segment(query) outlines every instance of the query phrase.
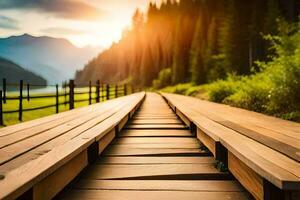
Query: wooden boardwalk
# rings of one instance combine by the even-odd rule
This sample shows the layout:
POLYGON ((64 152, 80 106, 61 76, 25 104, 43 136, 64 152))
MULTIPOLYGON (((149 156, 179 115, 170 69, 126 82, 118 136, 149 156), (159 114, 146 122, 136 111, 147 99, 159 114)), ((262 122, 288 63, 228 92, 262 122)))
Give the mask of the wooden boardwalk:
POLYGON ((216 200, 222 199, 239 200, 249 199, 266 200, 300 200, 300 124, 287 121, 244 110, 180 95, 170 94, 158 94, 141 92, 108 101, 0 129, 0 199, 31 199, 35 200, 60 199, 96 199, 119 200, 123 199, 138 200, 158 199, 169 200, 195 199, 216 200))
POLYGON ((188 128, 174 113, 160 95, 149 93, 146 97, 145 101, 133 118, 118 135, 118 136, 105 151, 94 164, 86 168, 82 174, 58 197, 62 199, 109 199, 113 200, 130 199, 164 199, 168 200, 185 199, 207 199, 211 200, 228 199, 248 199, 247 194, 228 172, 220 172, 215 166, 215 159, 193 135, 188 128))

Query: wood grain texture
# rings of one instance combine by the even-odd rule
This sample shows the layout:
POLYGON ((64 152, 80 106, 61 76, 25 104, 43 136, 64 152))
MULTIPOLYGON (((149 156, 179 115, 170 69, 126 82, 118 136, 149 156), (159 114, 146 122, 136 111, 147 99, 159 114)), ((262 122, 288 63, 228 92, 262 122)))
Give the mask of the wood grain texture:
MULTIPOLYGON (((37 143, 33 142, 31 147, 28 145, 29 150, 19 153, 18 157, 13 156, 11 161, 5 157, 5 165, 9 163, 14 163, 3 171, 3 165, 0 166, 1 171, 0 173, 4 175, 4 179, 0 181, 0 199, 13 199, 25 192, 30 188, 34 187, 34 195, 36 199, 47 199, 52 197, 58 192, 82 170, 86 165, 86 150, 97 141, 101 139, 107 143, 113 138, 109 133, 118 124, 122 121, 143 98, 146 93, 138 93, 110 101, 113 105, 109 107, 109 100, 106 108, 100 109, 99 104, 91 106, 91 113, 81 116, 67 123, 62 124, 60 128, 50 130, 53 135, 47 134, 37 140, 37 143), (51 184, 55 186, 49 188, 51 184), (105 137, 107 133, 109 137, 105 137)), ((24 141, 28 142, 32 138, 36 139, 40 134, 34 136, 16 143, 16 148, 21 149, 24 141)), ((82 114, 82 109, 74 109, 73 114, 77 111, 82 114)), ((39 126, 40 122, 35 122, 33 126, 39 126)), ((13 151, 3 151, 1 148, 0 153, 5 153, 13 151)), ((7 128, 5 132, 9 133, 7 128)), ((65 113, 61 113, 63 117, 65 113)), ((84 108, 89 110, 89 107, 84 108)), ((26 130, 28 129, 26 124, 26 130)))
POLYGON ((115 137, 115 130, 113 129, 98 141, 99 147, 98 151, 99 153, 100 155, 104 150, 111 142, 115 137))
POLYGON ((165 180, 150 180, 146 181, 142 180, 89 180, 83 179, 75 184, 74 188, 78 189, 113 190, 111 189, 118 190, 136 190, 151 191, 155 190, 174 191, 203 191, 208 192, 206 191, 213 192, 241 192, 245 190, 239 185, 237 181, 223 180, 214 181, 208 180, 196 180, 192 181, 184 180, 177 180, 173 181, 165 180))
POLYGON ((175 130, 177 129, 171 130, 166 130, 160 129, 152 130, 148 130, 142 129, 144 130, 123 130, 119 136, 122 137, 172 137, 170 136, 179 137, 191 137, 192 135, 190 131, 186 130, 175 130))
POLYGON ((215 141, 209 136, 201 130, 202 129, 197 128, 197 138, 209 149, 212 154, 216 157, 216 141, 215 141))
POLYGON ((232 199, 237 200, 244 200, 248 199, 244 193, 238 192, 198 192, 176 191, 139 191, 105 190, 71 190, 68 195, 60 198, 63 199, 69 199, 80 200, 85 199, 87 200, 92 199, 119 200, 129 199, 132 200, 141 200, 139 199, 148 200, 158 199, 171 200, 180 200, 184 199, 195 200, 203 199, 208 200, 232 199))
POLYGON ((263 181, 262 177, 257 174, 257 173, 247 166, 231 153, 229 151, 228 156, 228 166, 230 171, 239 181, 255 198, 259 200, 263 200, 264 198, 263 185, 263 181))
POLYGON ((33 187, 33 200, 44 200, 51 199, 63 188, 72 180, 88 165, 87 152, 86 150, 85 150, 67 163, 63 166, 61 167, 52 174, 48 176, 44 179, 35 185, 33 187))
POLYGON ((299 131, 300 126, 295 123, 282 120, 256 113, 219 104, 199 100, 194 98, 171 94, 164 94, 162 95, 174 104, 176 108, 189 117, 197 127, 210 136, 213 140, 218 141, 230 151, 235 156, 260 176, 266 179, 279 188, 286 190, 296 190, 300 191, 300 164, 296 157, 300 155, 298 150, 299 144, 299 131), (192 108, 190 105, 194 105, 192 108))

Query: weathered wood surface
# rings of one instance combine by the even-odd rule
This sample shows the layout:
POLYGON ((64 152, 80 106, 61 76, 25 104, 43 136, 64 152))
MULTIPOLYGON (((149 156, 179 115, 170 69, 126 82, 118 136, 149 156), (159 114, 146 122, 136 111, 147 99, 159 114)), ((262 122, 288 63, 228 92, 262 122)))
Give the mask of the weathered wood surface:
POLYGON ((147 130, 143 129, 141 130, 123 130, 121 135, 119 136, 122 137, 145 137, 145 136, 149 138, 150 137, 188 137, 192 137, 192 135, 190 131, 186 130, 179 130, 175 129, 171 130, 156 129, 156 130, 149 129, 147 130))
POLYGON ((93 164, 87 167, 78 179, 59 195, 59 199, 168 199, 206 199, 210 200, 229 199, 249 199, 249 195, 244 190, 239 183, 233 180, 231 174, 217 170, 215 166, 216 162, 209 152, 202 150, 203 145, 195 138, 189 130, 181 130, 185 126, 181 120, 177 118, 173 112, 159 95, 151 93, 147 93, 145 101, 123 131, 118 134, 118 136, 93 164), (143 125, 136 129, 135 125, 143 125))
POLYGON ((264 193, 260 191, 263 186, 263 178, 284 191, 294 191, 299 194, 300 188, 300 124, 283 120, 244 110, 228 106, 200 100, 195 98, 172 94, 162 94, 170 104, 189 118, 189 120, 198 127, 197 136, 213 152, 217 143, 222 144, 229 152, 231 156, 227 159, 231 160, 235 159, 237 161, 229 163, 231 169, 238 180, 258 199, 264 199, 264 193), (246 174, 256 173, 261 180, 256 182, 254 177, 247 180, 246 174), (235 162, 237 167, 233 167, 235 162))
POLYGON ((111 136, 107 137, 123 119, 129 115, 142 100, 144 97, 145 93, 137 93, 102 103, 96 104, 40 119, 0 129, 0 173, 2 177, 0 181, 0 199, 14 199, 31 188, 33 193, 32 195, 34 199, 48 199, 53 197, 81 171, 87 164, 90 158, 89 149, 91 146, 95 146, 97 151, 101 152, 101 148, 105 148, 111 140, 111 136), (93 144, 99 141, 99 148, 93 144), (55 181, 56 187, 46 189, 52 186, 55 181))

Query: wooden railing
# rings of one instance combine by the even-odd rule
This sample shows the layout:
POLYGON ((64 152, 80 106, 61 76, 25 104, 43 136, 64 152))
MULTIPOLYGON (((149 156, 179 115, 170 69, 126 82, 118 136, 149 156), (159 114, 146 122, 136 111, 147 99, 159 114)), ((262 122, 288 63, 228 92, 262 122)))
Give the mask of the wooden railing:
POLYGON ((90 80, 88 85, 75 85, 74 80, 70 80, 69 83, 63 83, 60 87, 58 84, 54 85, 41 85, 26 83, 26 85, 22 79, 18 84, 7 83, 5 78, 3 79, 2 88, 0 91, 0 125, 4 125, 4 114, 18 113, 18 120, 21 121, 23 120, 23 112, 33 111, 55 107, 55 113, 60 113, 59 107, 62 105, 66 106, 69 105, 69 110, 75 109, 75 103, 88 102, 89 106, 93 103, 97 103, 122 96, 124 96, 139 91, 131 85, 125 84, 101 84, 99 80, 93 85, 90 80), (29 108, 24 108, 23 104, 24 100, 29 102, 32 99, 47 99, 51 98, 55 99, 55 103, 46 105, 29 108), (40 88, 51 87, 56 91, 49 94, 45 93, 41 95, 31 93, 32 88, 40 88), (3 109, 3 104, 7 104, 8 100, 18 100, 18 109, 6 110, 3 109), (7 87, 17 87, 18 95, 14 95, 8 96, 7 87), (87 95, 88 93, 88 98, 75 98, 79 95, 87 95), (60 101, 60 97, 64 97, 64 101, 60 101))

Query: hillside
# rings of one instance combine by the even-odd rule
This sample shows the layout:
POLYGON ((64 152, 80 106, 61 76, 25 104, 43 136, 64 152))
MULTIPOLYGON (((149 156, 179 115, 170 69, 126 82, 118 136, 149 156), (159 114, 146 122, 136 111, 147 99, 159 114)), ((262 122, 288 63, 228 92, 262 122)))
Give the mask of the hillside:
MULTIPOLYGON (((132 19, 131 29, 124 31, 122 39, 89 63, 85 68, 77 73, 76 82, 86 82, 91 78, 94 82, 97 78, 104 82, 115 82, 125 80, 131 80, 133 84, 148 87, 152 86, 154 80, 158 78, 160 72, 163 79, 168 80, 163 84, 167 85, 190 82, 197 84, 202 84, 225 78, 227 74, 233 73, 239 75, 249 75, 257 60, 267 61, 270 53, 270 43, 264 40, 263 35, 277 35, 277 19, 282 18, 290 22, 297 20, 300 13, 300 1, 272 0, 255 0, 251 1, 231 0, 207 0, 199 1, 185 0, 177 1, 167 0, 160 7, 154 3, 150 3, 147 13, 141 13, 138 9, 132 19)), ((164 85, 156 81, 154 85, 164 85)))
POLYGON ((8 83, 19 83, 19 79, 20 81, 21 79, 28 83, 33 84, 43 85, 47 84, 47 81, 43 78, 31 72, 8 60, 0 57, 0 80, 1 78, 0 86, 2 83, 2 79, 5 78, 6 78, 8 83))
POLYGON ((13 36, 6 38, 0 38, 0 56, 8 59, 16 63, 26 69, 44 77, 50 83, 59 83, 67 79, 74 77, 75 71, 82 68, 87 62, 98 54, 101 49, 87 47, 85 48, 78 48, 65 39, 55 38, 43 36, 41 37, 37 37, 26 34, 18 36, 13 36))

